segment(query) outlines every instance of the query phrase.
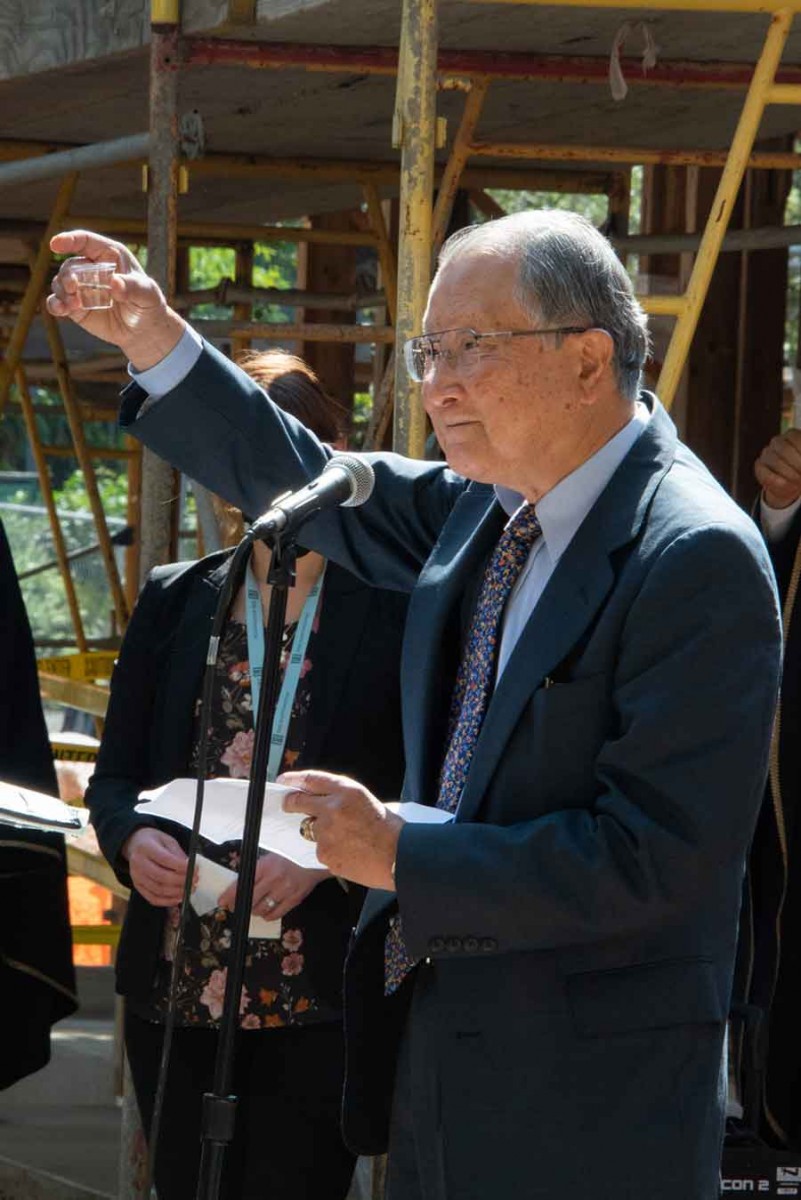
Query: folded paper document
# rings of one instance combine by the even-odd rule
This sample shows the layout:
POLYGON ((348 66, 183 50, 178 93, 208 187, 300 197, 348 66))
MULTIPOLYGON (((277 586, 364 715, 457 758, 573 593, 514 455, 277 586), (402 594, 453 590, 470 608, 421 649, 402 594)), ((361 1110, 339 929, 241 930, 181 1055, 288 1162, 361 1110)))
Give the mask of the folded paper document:
MULTIPOLYGON (((272 782, 266 786, 259 842, 261 848, 281 855, 303 867, 320 867, 315 845, 302 837, 300 831, 302 814, 285 813, 282 807, 283 796, 291 789, 272 782)), ((217 844, 242 839, 248 784, 246 779, 215 778, 206 780, 200 831, 203 837, 217 844)), ((167 819, 191 829, 193 822, 197 781, 190 778, 178 778, 159 788, 141 793, 136 808, 137 812, 167 819)), ((393 803, 387 805, 406 820, 431 823, 441 823, 451 820, 451 815, 441 810, 413 803, 393 803)))
MULTIPOLYGON (((195 881, 191 895, 191 904, 199 916, 218 908, 219 897, 237 878, 236 872, 203 856, 198 856, 196 860, 196 870, 195 881)), ((248 934, 249 938, 277 939, 281 937, 281 920, 270 921, 258 915, 251 915, 248 934)))
POLYGON ((0 822, 17 827, 65 833, 80 833, 88 823, 88 810, 67 805, 59 799, 48 795, 0 781, 0 822))

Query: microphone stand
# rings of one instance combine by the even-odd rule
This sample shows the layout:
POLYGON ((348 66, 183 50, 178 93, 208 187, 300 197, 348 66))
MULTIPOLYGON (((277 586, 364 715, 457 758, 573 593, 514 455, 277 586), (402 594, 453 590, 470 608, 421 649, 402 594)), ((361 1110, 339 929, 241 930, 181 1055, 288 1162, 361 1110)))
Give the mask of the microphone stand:
POLYGON ((232 1093, 236 1034, 239 1027, 239 1011, 264 799, 271 733, 279 689, 281 652, 288 590, 294 583, 297 548, 291 535, 283 543, 281 533, 274 533, 271 540, 272 560, 267 580, 272 588, 265 642, 263 671, 258 711, 256 715, 253 756, 248 790, 232 933, 212 1092, 204 1094, 201 1134, 201 1155, 196 1200, 219 1200, 225 1153, 233 1137, 238 1098, 232 1093))

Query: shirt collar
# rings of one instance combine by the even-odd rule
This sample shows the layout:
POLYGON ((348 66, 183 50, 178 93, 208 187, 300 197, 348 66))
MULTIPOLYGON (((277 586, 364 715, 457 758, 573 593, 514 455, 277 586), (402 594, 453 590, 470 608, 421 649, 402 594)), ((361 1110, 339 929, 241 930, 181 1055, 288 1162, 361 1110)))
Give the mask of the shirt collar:
MULTIPOLYGON (((633 417, 623 428, 593 455, 557 484, 539 500, 535 508, 542 528, 542 536, 553 564, 558 561, 617 469, 637 440, 652 416, 646 405, 638 400, 633 417)), ((523 495, 511 489, 496 484, 495 493, 498 501, 511 518, 524 501, 523 495)))

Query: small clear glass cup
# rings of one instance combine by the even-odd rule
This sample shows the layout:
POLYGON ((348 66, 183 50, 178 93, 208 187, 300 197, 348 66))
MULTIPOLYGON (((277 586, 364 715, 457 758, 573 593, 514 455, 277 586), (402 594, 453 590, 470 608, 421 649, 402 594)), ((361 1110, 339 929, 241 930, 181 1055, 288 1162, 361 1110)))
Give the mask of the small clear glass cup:
POLYGON ((71 271, 76 280, 81 307, 85 310, 97 310, 111 308, 113 303, 111 293, 111 278, 118 265, 113 262, 86 262, 72 263, 71 271))

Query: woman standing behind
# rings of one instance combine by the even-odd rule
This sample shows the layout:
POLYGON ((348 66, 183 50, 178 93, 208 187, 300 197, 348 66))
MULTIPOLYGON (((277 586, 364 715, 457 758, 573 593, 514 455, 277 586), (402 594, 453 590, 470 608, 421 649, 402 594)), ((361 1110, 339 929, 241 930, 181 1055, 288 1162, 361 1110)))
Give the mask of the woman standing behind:
MULTIPOLYGON (((86 798, 102 850, 132 895, 117 958, 117 990, 126 997, 126 1045, 143 1125, 149 1129, 157 1081, 177 920, 187 859, 178 835, 133 809, 140 791, 195 772, 200 733, 198 711, 210 624, 230 563, 230 550, 194 562, 157 568, 146 582, 128 629, 112 681, 105 734, 86 798)), ((274 854, 263 854, 257 866, 253 914, 281 922, 280 937, 248 939, 235 1069, 236 1133, 226 1156, 225 1195, 263 1200, 338 1200, 348 1189, 355 1161, 340 1139, 339 1114, 343 1072, 341 975, 349 935, 359 901, 325 870, 305 870, 274 854)), ((357 776, 379 795, 399 795, 403 772, 398 668, 406 598, 372 589, 312 551, 298 558, 296 585, 289 594, 281 670, 293 648, 303 651, 279 769, 313 766, 357 776)), ((159 1200, 188 1200, 196 1195, 202 1095, 211 1088, 230 943, 234 888, 228 888, 210 914, 189 916, 186 952, 155 1173, 159 1200)), ((211 707, 207 776, 248 777, 254 739, 250 661, 267 617, 269 548, 254 544, 254 581, 237 595, 221 640, 211 707)), ((253 356, 243 365, 278 405, 332 444, 339 438, 338 409, 304 362, 277 350, 253 356)), ((202 843, 203 856, 236 870, 239 845, 202 843)))

